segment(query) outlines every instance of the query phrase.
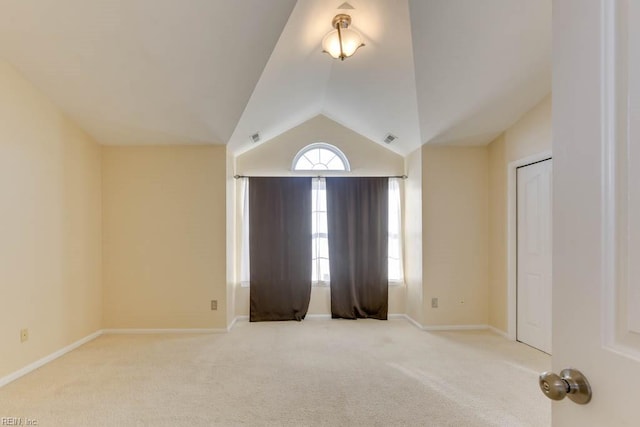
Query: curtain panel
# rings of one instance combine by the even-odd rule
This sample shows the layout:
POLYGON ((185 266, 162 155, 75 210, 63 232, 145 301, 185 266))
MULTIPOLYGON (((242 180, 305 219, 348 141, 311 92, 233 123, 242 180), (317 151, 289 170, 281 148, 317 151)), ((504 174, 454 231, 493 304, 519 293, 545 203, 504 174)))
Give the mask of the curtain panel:
POLYGON ((333 318, 346 318, 350 319, 363 318, 387 319, 388 309, 388 206, 389 189, 388 178, 371 177, 361 178, 336 178, 326 178, 327 206, 330 268, 331 308, 333 318))
POLYGON ((311 178, 303 177, 280 178, 268 177, 256 177, 249 180, 249 222, 250 270, 250 321, 301 320, 306 316, 310 300, 312 268, 311 203, 311 178))

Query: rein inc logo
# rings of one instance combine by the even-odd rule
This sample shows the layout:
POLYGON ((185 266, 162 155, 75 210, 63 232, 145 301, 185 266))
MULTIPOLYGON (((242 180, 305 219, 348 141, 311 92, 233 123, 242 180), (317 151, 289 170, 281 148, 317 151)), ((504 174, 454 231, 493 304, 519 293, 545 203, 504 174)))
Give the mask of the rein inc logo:
POLYGON ((24 418, 18 417, 0 417, 0 426, 38 426, 39 424, 37 419, 24 418))

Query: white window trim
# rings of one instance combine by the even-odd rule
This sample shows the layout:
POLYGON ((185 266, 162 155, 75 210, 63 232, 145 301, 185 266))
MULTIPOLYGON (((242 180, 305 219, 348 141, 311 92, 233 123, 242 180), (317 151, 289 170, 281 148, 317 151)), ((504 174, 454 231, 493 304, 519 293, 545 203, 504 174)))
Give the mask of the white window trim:
POLYGON ((389 238, 389 247, 388 254, 392 253, 391 247, 395 245, 395 249, 399 257, 399 266, 398 276, 389 280, 389 285, 399 286, 404 285, 404 265, 403 242, 402 209, 402 204, 400 179, 396 178, 389 178, 389 200, 388 205, 389 213, 389 217, 391 220, 392 212, 397 220, 396 224, 392 224, 390 219, 389 222, 389 235, 390 237, 392 233, 398 237, 393 241, 389 238), (393 226, 395 229, 391 230, 393 226))
POLYGON ((240 260, 240 283, 242 287, 250 287, 250 262, 249 217, 249 178, 242 178, 241 189, 241 219, 241 232, 240 245, 241 249, 240 260))

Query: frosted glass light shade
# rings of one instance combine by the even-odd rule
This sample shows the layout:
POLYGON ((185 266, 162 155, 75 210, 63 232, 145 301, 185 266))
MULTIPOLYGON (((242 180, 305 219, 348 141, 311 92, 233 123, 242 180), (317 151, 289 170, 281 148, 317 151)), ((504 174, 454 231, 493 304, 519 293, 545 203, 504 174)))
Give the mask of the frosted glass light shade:
MULTIPOLYGON (((342 52, 345 58, 352 56, 359 47, 363 46, 362 37, 356 30, 347 28, 345 29, 341 29, 342 41, 342 52)), ((341 58, 340 39, 337 29, 327 34, 323 39, 322 44, 323 50, 336 59, 341 58)))
POLYGON ((335 59, 342 59, 352 56, 359 47, 364 46, 363 39, 359 32, 348 27, 352 19, 347 15, 338 15, 334 18, 333 25, 335 28, 324 37, 322 41, 322 49, 335 59))

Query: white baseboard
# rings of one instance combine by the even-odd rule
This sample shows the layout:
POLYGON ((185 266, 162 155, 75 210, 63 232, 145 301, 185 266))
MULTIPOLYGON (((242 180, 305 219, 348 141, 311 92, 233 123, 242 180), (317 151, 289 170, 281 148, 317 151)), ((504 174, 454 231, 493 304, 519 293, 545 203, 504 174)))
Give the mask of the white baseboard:
POLYGON ((63 348, 28 365, 4 377, 0 378, 0 387, 1 387, 33 371, 58 358, 95 339, 104 333, 101 329, 95 332, 63 348))
POLYGON ((331 314, 308 314, 305 316, 305 320, 326 320, 331 319, 331 314))
POLYGON ((422 329, 426 331, 430 331, 434 332, 439 331, 451 331, 474 330, 485 330, 489 329, 489 326, 485 324, 472 324, 470 325, 439 325, 431 326, 423 325, 422 329))
POLYGON ((484 324, 458 325, 440 325, 432 326, 422 325, 407 314, 389 314, 389 319, 404 319, 416 327, 421 330, 434 332, 441 331, 450 331, 473 330, 490 330, 508 339, 508 334, 492 326, 484 324))
POLYGON ((407 319, 407 317, 405 314, 401 313, 389 313, 387 317, 389 320, 396 319, 407 319))
POLYGON ((388 314, 388 319, 392 320, 395 319, 400 319, 408 321, 410 323, 417 328, 422 330, 422 325, 421 325, 416 321, 406 314, 402 313, 397 313, 399 314, 388 314))
POLYGON ((421 330, 425 330, 424 329, 423 325, 422 325, 414 319, 408 315, 406 314, 400 314, 396 315, 392 315, 395 319, 397 315, 397 318, 401 318, 406 320, 410 323, 417 328, 421 330))
POLYGON ((247 315, 238 315, 240 316, 236 316, 231 323, 227 328, 227 332, 231 331, 233 329, 237 322, 241 321, 245 321, 249 319, 249 316, 247 315))
POLYGON ((203 334, 224 333, 228 332, 226 328, 213 329, 201 328, 190 328, 182 329, 178 328, 156 329, 151 328, 147 329, 129 329, 125 328, 121 329, 104 329, 103 334, 130 334, 134 335, 149 334, 203 334))
POLYGON ((508 333, 490 325, 488 325, 488 329, 497 334, 504 337, 505 338, 511 340, 508 333))
POLYGON ((228 332, 232 330, 238 320, 238 318, 236 317, 234 317, 230 324, 227 325, 226 330, 228 332))

